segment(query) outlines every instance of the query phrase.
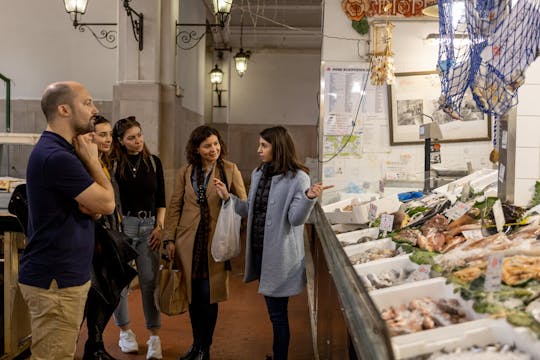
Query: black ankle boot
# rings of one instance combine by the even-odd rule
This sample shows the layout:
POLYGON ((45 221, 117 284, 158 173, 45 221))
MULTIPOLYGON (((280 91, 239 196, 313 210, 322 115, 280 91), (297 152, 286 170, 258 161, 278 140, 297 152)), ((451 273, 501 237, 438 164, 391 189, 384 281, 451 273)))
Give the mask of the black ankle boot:
POLYGON ((196 344, 192 344, 188 351, 183 356, 178 359, 181 360, 193 360, 198 359, 199 352, 200 350, 200 346, 196 344))
POLYGON ((201 348, 195 360, 210 360, 210 352, 209 348, 201 348))

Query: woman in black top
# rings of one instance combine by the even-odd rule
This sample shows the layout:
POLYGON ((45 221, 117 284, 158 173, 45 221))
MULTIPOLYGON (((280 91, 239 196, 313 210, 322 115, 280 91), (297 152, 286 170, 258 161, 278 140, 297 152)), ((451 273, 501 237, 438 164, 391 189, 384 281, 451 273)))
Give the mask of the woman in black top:
POLYGON ((111 166, 110 155, 112 148, 112 125, 105 117, 97 114, 94 118, 94 142, 98 147, 100 162, 115 191, 116 208, 112 215, 101 215, 96 221, 96 231, 95 246, 92 263, 92 273, 91 277, 92 283, 85 306, 85 311, 88 335, 84 350, 83 360, 110 360, 115 359, 104 349, 103 332, 107 324, 120 300, 120 292, 137 273, 128 263, 135 255, 126 253, 122 245, 129 249, 129 243, 122 244, 120 238, 114 242, 101 231, 102 227, 122 232, 122 219, 119 198, 118 187, 114 178, 110 176, 111 166))
MULTIPOLYGON (((113 171, 119 186, 124 228, 125 233, 133 239, 133 246, 139 254, 136 260, 146 325, 150 333, 150 337, 147 343, 148 349, 146 358, 162 359, 162 354, 160 341, 158 333, 160 326, 160 313, 155 304, 154 295, 159 265, 161 243, 166 204, 165 197, 163 168, 160 159, 156 156, 151 154, 145 144, 140 123, 132 116, 118 121, 114 126, 113 133, 114 162, 113 171)), ((122 351, 128 353, 138 351, 138 345, 134 334, 129 325, 130 321, 128 307, 126 290, 114 314, 117 325, 121 328, 119 344, 122 351)))

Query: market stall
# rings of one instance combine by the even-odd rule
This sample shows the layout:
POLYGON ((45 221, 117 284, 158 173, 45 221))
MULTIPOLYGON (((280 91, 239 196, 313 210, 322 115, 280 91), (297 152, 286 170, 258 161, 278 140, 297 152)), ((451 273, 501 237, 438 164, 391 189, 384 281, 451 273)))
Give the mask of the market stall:
POLYGON ((347 358, 406 359, 469 359, 484 353, 503 359, 540 359, 540 241, 540 208, 535 197, 527 209, 501 202, 497 197, 497 170, 481 170, 416 198, 409 196, 395 208, 395 200, 362 202, 349 199, 316 209, 315 236, 312 242, 316 275, 314 282, 332 283, 336 293, 315 291, 315 303, 339 305, 342 326, 331 326, 328 319, 318 319, 317 328, 319 351, 339 348, 332 334, 322 332, 319 328, 334 329, 335 334, 346 332, 348 337, 338 337, 342 343, 349 344, 347 358), (339 223, 340 219, 348 221, 349 229, 339 223), (364 229, 355 230, 351 223, 364 229), (330 280, 323 279, 327 270, 330 280), (383 205, 383 212, 376 205, 383 205))

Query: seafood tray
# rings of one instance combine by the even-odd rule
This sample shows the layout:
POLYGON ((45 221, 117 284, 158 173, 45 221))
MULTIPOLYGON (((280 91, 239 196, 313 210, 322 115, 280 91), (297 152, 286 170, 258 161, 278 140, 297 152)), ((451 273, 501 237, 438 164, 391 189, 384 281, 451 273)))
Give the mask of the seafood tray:
POLYGON ((380 311, 389 307, 407 303, 415 299, 425 297, 457 299, 465 311, 469 319, 476 319, 481 317, 472 310, 472 304, 464 300, 457 294, 453 293, 453 286, 446 283, 446 279, 440 277, 418 282, 407 284, 397 287, 381 289, 370 295, 375 304, 380 311))
POLYGON ((465 349, 474 346, 483 346, 495 343, 501 343, 511 345, 515 345, 516 349, 530 355, 532 360, 540 360, 540 342, 532 332, 525 328, 516 328, 511 326, 503 319, 496 320, 492 319, 481 319, 444 327, 433 330, 429 330, 411 334, 393 337, 392 342, 394 353, 396 359, 406 359, 432 353, 443 350, 448 351, 454 351, 458 349, 465 349))
POLYGON ((476 314, 472 308, 472 302, 467 302, 453 292, 453 286, 445 284, 446 278, 435 278, 413 283, 403 284, 399 286, 382 289, 370 293, 371 298, 383 317, 387 319, 388 328, 390 332, 395 334, 392 338, 393 343, 408 343, 408 341, 402 341, 401 338, 410 336, 414 334, 422 333, 425 338, 432 337, 442 337, 439 333, 446 327, 458 326, 486 316, 476 314), (421 309, 428 309, 430 316, 425 315, 421 309))
POLYGON ((364 252, 368 249, 374 247, 384 249, 391 249, 396 250, 396 243, 390 238, 384 238, 373 242, 370 242, 359 244, 348 246, 343 248, 346 255, 350 257, 350 256, 358 254, 364 252))
POLYGON ((347 246, 343 248, 344 251, 351 261, 352 264, 355 265, 361 263, 365 263, 371 261, 377 260, 382 258, 386 258, 393 257, 397 255, 396 250, 396 245, 391 238, 385 238, 379 240, 353 245, 347 246), (357 262, 358 258, 364 256, 365 254, 365 259, 357 262), (381 256, 378 256, 377 253, 380 253, 381 256))
POLYGON ((376 217, 384 213, 393 213, 397 211, 401 204, 396 195, 389 196, 374 200, 361 202, 358 198, 348 199, 323 206, 322 208, 328 220, 332 224, 362 224, 370 222, 369 215, 370 204, 374 204, 377 208, 376 217))
MULTIPOLYGON (((405 254, 391 258, 386 258, 358 265, 354 265, 354 269, 366 288, 369 290, 369 284, 372 284, 373 289, 369 293, 375 293, 385 288, 393 287, 396 288, 410 283, 415 281, 413 273, 419 268, 419 265, 414 263, 409 259, 409 255, 405 254)), ((419 282, 424 280, 415 280, 419 282)))
POLYGON ((379 234, 379 228, 369 228, 345 233, 336 235, 338 240, 342 246, 349 246, 354 244, 358 244, 370 241, 376 240, 379 234))

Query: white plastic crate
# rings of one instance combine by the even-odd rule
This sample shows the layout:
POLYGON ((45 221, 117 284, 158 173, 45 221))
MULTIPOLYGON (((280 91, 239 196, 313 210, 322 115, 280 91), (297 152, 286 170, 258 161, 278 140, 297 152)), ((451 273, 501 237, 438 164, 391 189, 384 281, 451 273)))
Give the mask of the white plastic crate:
POLYGON ((411 334, 393 337, 392 342, 394 353, 396 359, 403 359, 421 355, 429 354, 444 349, 450 351, 460 348, 465 349, 474 345, 483 346, 497 342, 505 344, 514 345, 523 352, 531 355, 531 359, 540 360, 540 342, 532 332, 525 328, 514 328, 503 319, 496 320, 492 319, 480 319, 477 320, 419 332, 411 334))
POLYGON ((379 232, 379 228, 369 228, 365 229, 349 232, 336 235, 336 236, 340 242, 344 242, 349 244, 354 243, 355 243, 361 238, 365 236, 367 236, 373 238, 374 240, 377 239, 379 232))
POLYGON ((348 246, 343 248, 345 253, 348 257, 359 254, 366 251, 367 249, 372 248, 387 249, 391 249, 395 250, 397 245, 393 242, 391 238, 384 238, 379 240, 348 246))
POLYGON ((362 202, 356 198, 343 200, 321 207, 330 223, 335 224, 339 223, 346 224, 364 224, 369 222, 369 209, 371 204, 375 205, 377 209, 375 216, 378 216, 384 213, 393 213, 397 211, 401 205, 401 203, 398 199, 396 194, 367 202, 362 202), (345 211, 342 209, 349 205, 352 205, 352 211, 345 211))

